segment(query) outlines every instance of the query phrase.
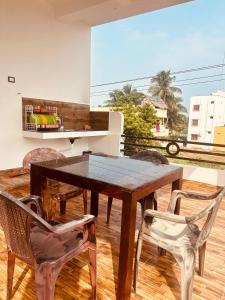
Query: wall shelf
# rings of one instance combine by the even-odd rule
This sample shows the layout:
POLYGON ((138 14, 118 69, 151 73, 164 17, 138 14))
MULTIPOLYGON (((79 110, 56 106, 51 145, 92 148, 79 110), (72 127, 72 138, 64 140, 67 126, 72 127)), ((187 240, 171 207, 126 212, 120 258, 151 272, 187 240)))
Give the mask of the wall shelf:
POLYGON ((82 130, 80 131, 65 131, 59 132, 61 131, 55 132, 45 132, 27 131, 23 131, 22 135, 26 138, 41 139, 58 139, 73 138, 92 137, 105 136, 109 135, 109 131, 89 131, 82 130))

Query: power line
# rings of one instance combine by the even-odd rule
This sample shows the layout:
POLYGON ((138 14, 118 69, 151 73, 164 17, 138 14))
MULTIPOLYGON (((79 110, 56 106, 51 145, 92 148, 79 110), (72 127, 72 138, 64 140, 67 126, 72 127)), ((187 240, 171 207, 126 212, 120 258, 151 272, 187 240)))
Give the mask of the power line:
POLYGON ((224 80, 225 80, 225 79, 217 79, 219 80, 206 81, 200 82, 196 82, 184 84, 178 85, 176 86, 183 86, 190 85, 201 84, 205 83, 218 82, 224 80))
MULTIPOLYGON (((189 83, 178 85, 175 86, 185 86, 199 84, 209 83, 218 82, 225 81, 225 77, 224 79, 213 80, 209 81, 197 82, 189 83)), ((93 95, 94 97, 98 96, 96 97, 105 96, 107 95, 108 97, 108 93, 103 94, 93 95)), ((149 90, 147 89, 139 89, 138 92, 147 91, 149 90)))
MULTIPOLYGON (((206 66, 195 68, 183 70, 172 72, 170 73, 174 75, 179 74, 184 74, 184 73, 200 71, 216 68, 220 68, 224 66, 225 66, 225 64, 223 63, 221 64, 206 66)), ((121 81, 117 81, 113 82, 99 84, 95 85, 91 85, 91 88, 110 85, 116 84, 129 82, 136 81, 140 80, 149 79, 155 76, 153 75, 149 75, 151 76, 139 77, 135 78, 121 81)))
MULTIPOLYGON (((216 77, 220 77, 224 75, 225 75, 225 74, 213 74, 215 75, 202 76, 198 77, 188 78, 180 80, 176 80, 173 82, 180 82, 194 80, 209 78, 216 77)), ((92 96, 98 95, 100 92, 100 94, 103 93, 107 93, 112 92, 115 90, 113 89, 109 90, 105 90, 93 92, 92 96)), ((138 88, 149 87, 149 83, 148 85, 143 85, 135 86, 132 88, 138 88)))
POLYGON ((222 75, 225 75, 225 74, 215 74, 213 75, 203 76, 190 78, 178 80, 175 80, 175 82, 180 82, 192 80, 202 79, 207 78, 218 77, 222 75))

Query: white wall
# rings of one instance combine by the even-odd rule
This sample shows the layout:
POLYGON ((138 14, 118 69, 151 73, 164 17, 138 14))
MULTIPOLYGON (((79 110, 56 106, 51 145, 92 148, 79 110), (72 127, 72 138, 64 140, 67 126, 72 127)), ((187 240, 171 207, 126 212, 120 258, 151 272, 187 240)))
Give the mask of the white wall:
POLYGON ((225 170, 216 169, 199 167, 199 166, 184 165, 180 165, 183 167, 183 179, 189 180, 192 181, 196 181, 213 185, 218 186, 225 186, 225 170))
MULTIPOLYGON (((57 140, 45 141, 22 138, 22 112, 21 97, 27 97, 72 102, 89 103, 90 69, 90 27, 82 23, 70 24, 65 24, 58 21, 54 18, 53 11, 40 0, 0 0, 0 123, 0 169, 20 166, 24 155, 30 150, 37 147, 50 146, 59 150, 69 148, 71 144, 66 140, 57 140), (7 82, 8 75, 16 76, 16 83, 12 84, 7 82)), ((82 139, 75 142, 74 154, 78 154, 82 151, 88 149, 88 140, 82 139)))
MULTIPOLYGON (((213 143, 214 139, 214 131, 216 126, 223 126, 225 123, 225 92, 218 91, 217 93, 213 93, 209 96, 197 96, 191 97, 190 106, 189 119, 188 136, 188 140, 191 140, 191 134, 199 134, 198 141, 201 142, 213 143), (199 119, 198 126, 192 126, 192 119, 199 119), (200 110, 197 112, 192 110, 194 105, 200 105, 200 110), (213 119, 209 118, 213 115, 213 119), (214 103, 210 102, 214 101, 214 103)), ((192 147, 194 145, 189 145, 192 147)))
POLYGON ((123 139, 122 140, 121 136, 123 132, 124 124, 124 117, 122 113, 120 112, 109 112, 109 134, 110 135, 96 138, 98 137, 93 137, 89 139, 89 149, 93 152, 100 152, 109 155, 121 156, 121 151, 119 150, 123 149, 123 147, 120 143, 123 139))

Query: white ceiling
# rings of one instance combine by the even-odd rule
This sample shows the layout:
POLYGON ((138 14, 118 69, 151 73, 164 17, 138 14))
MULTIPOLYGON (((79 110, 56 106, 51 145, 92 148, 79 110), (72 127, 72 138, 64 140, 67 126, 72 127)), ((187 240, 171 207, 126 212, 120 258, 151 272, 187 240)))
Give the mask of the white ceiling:
POLYGON ((66 22, 72 22, 81 21, 93 26, 128 17, 151 11, 190 1, 193 0, 46 0, 47 3, 50 4, 54 11, 56 17, 66 22))

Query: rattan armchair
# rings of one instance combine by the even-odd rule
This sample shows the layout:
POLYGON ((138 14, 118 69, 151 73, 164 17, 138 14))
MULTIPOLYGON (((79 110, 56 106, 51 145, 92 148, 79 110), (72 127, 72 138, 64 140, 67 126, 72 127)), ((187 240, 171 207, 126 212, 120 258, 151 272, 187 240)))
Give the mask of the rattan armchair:
POLYGON ((89 215, 84 215, 78 219, 65 224, 60 224, 53 226, 46 222, 42 217, 43 213, 40 198, 36 196, 31 196, 19 201, 5 192, 0 192, 0 223, 3 229, 8 249, 7 293, 7 300, 12 299, 13 274, 14 272, 15 256, 25 262, 34 266, 35 272, 36 291, 38 300, 54 300, 55 282, 60 271, 66 262, 76 256, 81 252, 87 250, 89 251, 90 269, 90 273, 93 299, 96 299, 96 249, 95 226, 93 220, 95 216, 89 215), (38 214, 33 212, 28 205, 35 206, 38 214))
POLYGON ((207 195, 192 192, 178 191, 174 191, 172 194, 169 206, 167 212, 162 212, 151 210, 145 210, 142 226, 139 232, 135 257, 134 276, 133 286, 136 292, 136 284, 138 273, 138 268, 142 245, 142 239, 149 241, 159 247, 169 251, 173 254, 181 269, 181 300, 191 300, 192 298, 194 271, 197 252, 199 253, 199 275, 203 277, 206 245, 206 241, 209 235, 214 222, 221 202, 225 194, 225 186, 215 193, 207 195), (199 200, 210 201, 210 203, 207 207, 197 214, 189 216, 174 215, 177 200, 183 198, 192 199, 192 201, 199 200), (200 227, 195 223, 203 218, 204 224, 200 227))
MULTIPOLYGON (((169 164, 169 162, 165 156, 164 156, 160 153, 156 151, 152 151, 148 150, 146 151, 142 151, 135 154, 131 156, 131 159, 135 159, 144 161, 148 161, 153 163, 157 165, 162 164, 169 164)), ((149 195, 143 199, 141 199, 138 201, 141 205, 142 212, 142 216, 143 216, 145 209, 150 207, 154 205, 154 209, 157 210, 157 192, 153 193, 154 194, 149 195)), ((111 212, 112 203, 113 199, 112 197, 108 197, 107 212, 107 219, 106 223, 109 224, 111 212)))

